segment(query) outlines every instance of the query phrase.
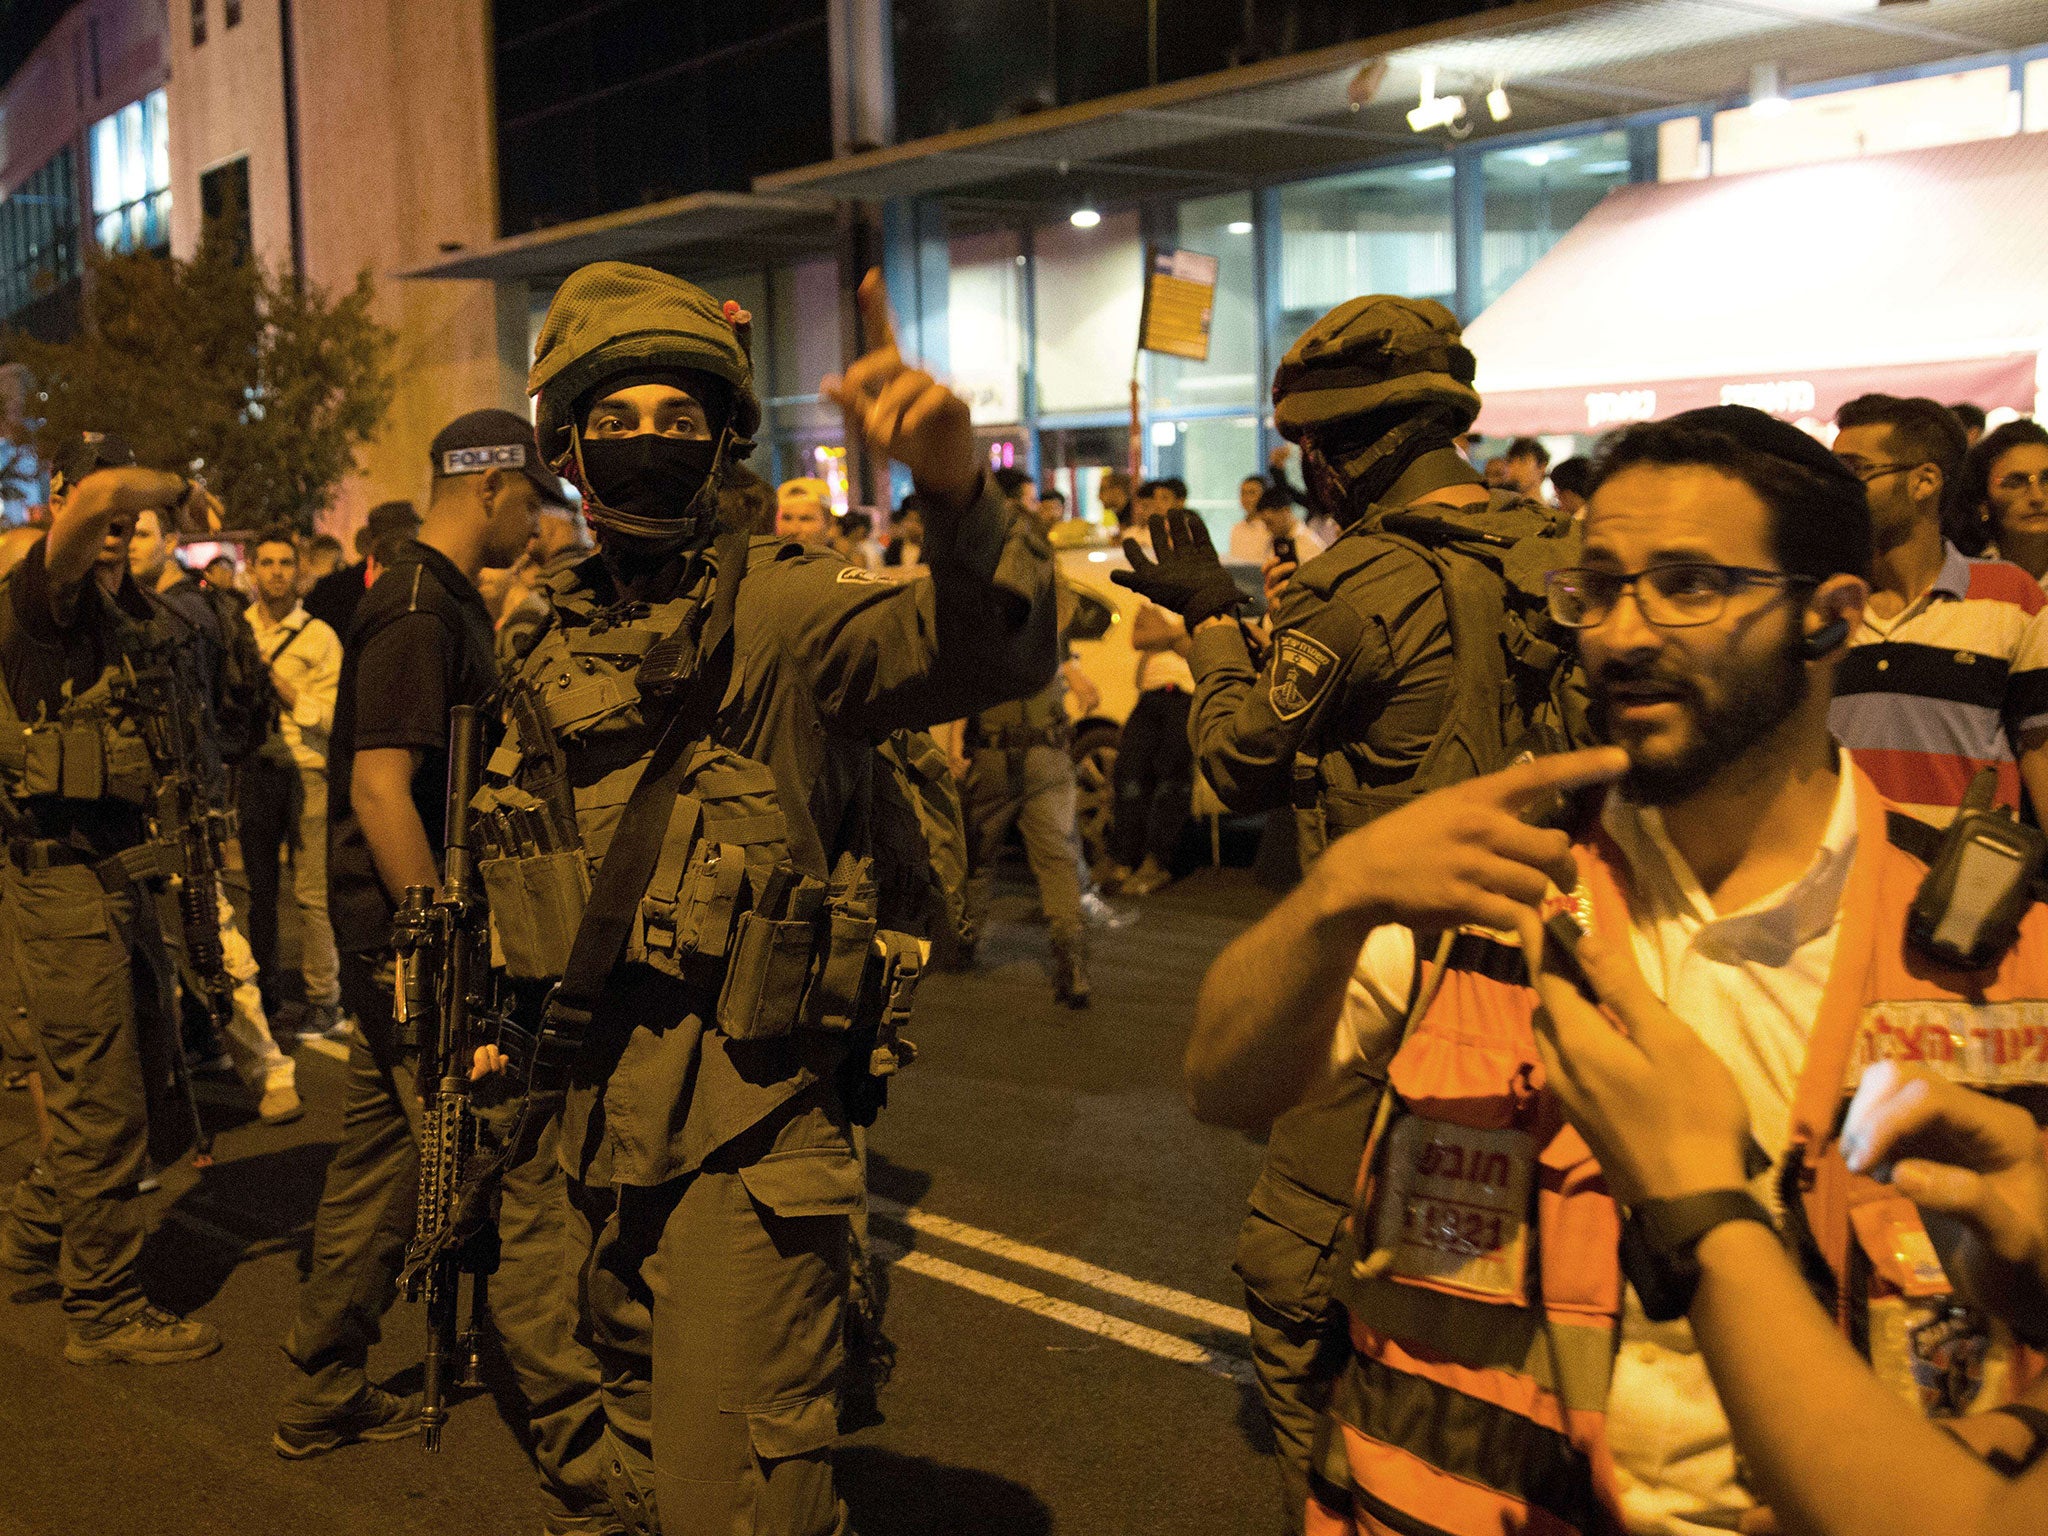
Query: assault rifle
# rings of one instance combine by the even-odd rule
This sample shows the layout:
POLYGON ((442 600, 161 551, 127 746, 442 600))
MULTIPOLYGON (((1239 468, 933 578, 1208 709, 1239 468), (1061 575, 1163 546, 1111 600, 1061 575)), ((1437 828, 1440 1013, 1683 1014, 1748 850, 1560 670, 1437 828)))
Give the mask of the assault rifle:
MULTIPOLYGON (((203 715, 186 691, 174 665, 156 661, 140 672, 125 662, 121 699, 139 724, 157 782, 153 809, 155 872, 175 875, 183 944, 190 981, 205 1007, 216 1035, 224 1034, 232 1020, 234 981, 226 969, 217 908, 223 844, 231 832, 231 813, 209 801, 202 776, 204 759, 198 735, 203 715)), ((173 1072, 194 1129, 194 1167, 211 1166, 213 1138, 202 1120, 180 1036, 172 1041, 173 1072)))
POLYGON ((470 1169, 477 1150, 477 1119, 469 1075, 476 1046, 489 1037, 480 1026, 490 1015, 489 932, 485 905, 470 843, 472 799, 479 785, 483 719, 474 707, 456 706, 451 712, 442 894, 425 885, 410 886, 394 922, 394 1017, 401 1041, 420 1050, 416 1079, 422 1099, 416 1231, 406 1256, 402 1282, 408 1299, 425 1303, 428 1333, 422 1412, 424 1448, 437 1452, 447 1417, 446 1394, 453 1363, 461 1363, 460 1385, 481 1385, 480 1358, 488 1271, 495 1266, 494 1231, 471 1218, 478 1194, 470 1169), (474 1275, 469 1330, 458 1333, 460 1275, 466 1268, 474 1275))

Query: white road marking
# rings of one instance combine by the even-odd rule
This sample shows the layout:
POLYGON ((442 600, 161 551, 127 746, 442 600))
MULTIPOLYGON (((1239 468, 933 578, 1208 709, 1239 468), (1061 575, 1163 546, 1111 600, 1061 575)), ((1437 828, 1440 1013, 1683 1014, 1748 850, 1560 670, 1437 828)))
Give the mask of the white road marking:
POLYGON ((1256 1383, 1252 1365, 1244 1358, 1039 1292, 1029 1287, 919 1251, 902 1249, 883 1240, 873 1246, 896 1267, 968 1290, 985 1297, 1177 1363, 1189 1365, 1244 1386, 1256 1383))
POLYGON ((1029 1267, 1204 1324, 1248 1341, 1248 1327, 1242 1309, 1223 1305, 1182 1291, 1129 1276, 881 1197, 870 1195, 869 1206, 872 1213, 917 1231, 1029 1267))

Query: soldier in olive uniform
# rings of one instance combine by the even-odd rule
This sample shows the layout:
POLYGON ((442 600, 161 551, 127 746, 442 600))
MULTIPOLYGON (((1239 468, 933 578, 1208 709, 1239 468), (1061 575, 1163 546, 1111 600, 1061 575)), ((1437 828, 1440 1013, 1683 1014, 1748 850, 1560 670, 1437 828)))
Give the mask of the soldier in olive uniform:
POLYGON ((145 1230, 137 1186, 146 1173, 151 1083, 178 1042, 171 1014, 171 967, 157 924, 148 817, 158 777, 143 738, 144 722, 121 689, 128 676, 162 664, 153 606, 128 575, 128 546, 135 516, 147 508, 166 516, 191 494, 180 476, 137 468, 125 443, 94 433, 61 454, 52 483, 50 531, 0 582, 0 789, 5 801, 4 963, 15 972, 30 1024, 50 1122, 50 1143, 0 1220, 0 1273, 33 1280, 55 1271, 67 1317, 66 1359, 76 1364, 182 1362, 212 1353, 221 1341, 211 1325, 178 1317, 147 1302, 135 1272, 145 1230))
POLYGON ((955 719, 1043 687, 1056 665, 1050 552, 1039 529, 986 484, 966 404, 897 354, 878 273, 861 287, 869 353, 825 388, 876 452, 906 465, 926 502, 925 581, 895 584, 832 557, 719 525, 720 487, 761 420, 737 309, 676 278, 624 263, 595 263, 566 280, 543 323, 532 376, 543 455, 582 490, 599 552, 545 586, 555 613, 514 680, 537 706, 498 754, 481 800, 485 881, 508 975, 553 990, 542 1018, 541 1060, 570 1060, 560 1143, 573 1213, 590 1251, 583 1284, 585 1326, 602 1359, 613 1511, 634 1531, 822 1536, 848 1529, 828 1455, 838 1430, 850 1220, 865 1198, 852 1121, 872 1115, 920 954, 877 907, 874 744, 892 731, 955 719))
MULTIPOLYGON (((1294 804, 1304 864, 1331 839, 1425 792, 1501 766, 1502 667, 1497 656, 1480 700, 1457 698, 1453 686, 1472 673, 1454 655, 1449 586, 1429 550, 1383 526, 1388 515, 1408 511, 1482 530, 1505 543, 1562 532, 1561 516, 1512 492, 1490 492, 1453 444, 1479 413, 1474 361, 1449 310, 1431 301, 1373 295, 1345 302, 1311 326, 1287 353, 1274 378, 1275 425, 1301 448, 1311 500, 1347 531, 1330 549, 1295 570, 1271 613, 1271 642, 1258 662, 1234 616, 1239 596, 1198 522, 1153 520, 1156 564, 1127 541, 1133 568, 1112 578, 1183 614, 1193 638, 1189 660, 1197 682, 1188 733, 1204 774, 1225 804, 1242 813, 1294 804)), ((1382 1080, 1358 1072, 1335 1103, 1294 1110, 1274 1125, 1235 1265, 1246 1286, 1256 1368, 1279 1448, 1289 1531, 1300 1531, 1312 1493, 1332 1510, 1348 1510, 1341 1451, 1313 1445, 1318 1406, 1348 1350, 1341 1314, 1329 1301, 1329 1266, 1382 1080)), ((1489 649, 1505 626, 1497 595, 1482 622, 1489 649)))
MULTIPOLYGON (((1065 699, 1071 689, 1080 696, 1084 715, 1100 703, 1093 683, 1070 658, 1050 683, 1029 697, 996 705, 960 723, 963 812, 968 834, 969 868, 967 930, 977 938, 985 925, 996 859, 1013 824, 1019 831, 1048 924, 1054 960, 1054 1000, 1079 1010, 1091 1002, 1083 872, 1075 823, 1078 786, 1070 750, 1072 731, 1065 699)), ((1063 632, 1074 602, 1063 582, 1058 590, 1063 632)))

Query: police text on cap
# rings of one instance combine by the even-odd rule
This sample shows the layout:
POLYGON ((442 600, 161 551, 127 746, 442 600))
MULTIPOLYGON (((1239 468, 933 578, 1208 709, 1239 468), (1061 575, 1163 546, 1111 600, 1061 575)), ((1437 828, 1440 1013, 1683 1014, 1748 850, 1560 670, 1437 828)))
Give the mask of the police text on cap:
POLYGON ((524 447, 516 443, 494 446, 445 449, 441 457, 441 473, 445 476, 479 473, 495 468, 522 469, 528 461, 524 447))

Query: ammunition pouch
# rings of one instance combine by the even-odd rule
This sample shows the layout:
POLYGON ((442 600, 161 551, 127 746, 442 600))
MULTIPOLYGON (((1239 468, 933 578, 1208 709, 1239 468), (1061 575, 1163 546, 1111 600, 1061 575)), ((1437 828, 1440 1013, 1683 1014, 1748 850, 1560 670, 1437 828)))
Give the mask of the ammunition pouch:
POLYGON ((561 975, 589 893, 590 878, 581 852, 572 851, 483 859, 478 867, 485 889, 493 927, 493 960, 515 981, 545 981, 561 975))
POLYGON ((121 728, 105 710, 70 710, 58 722, 39 722, 22 729, 19 792, 25 797, 47 796, 82 801, 113 799, 139 806, 151 805, 156 779, 143 738, 134 730, 121 728))

